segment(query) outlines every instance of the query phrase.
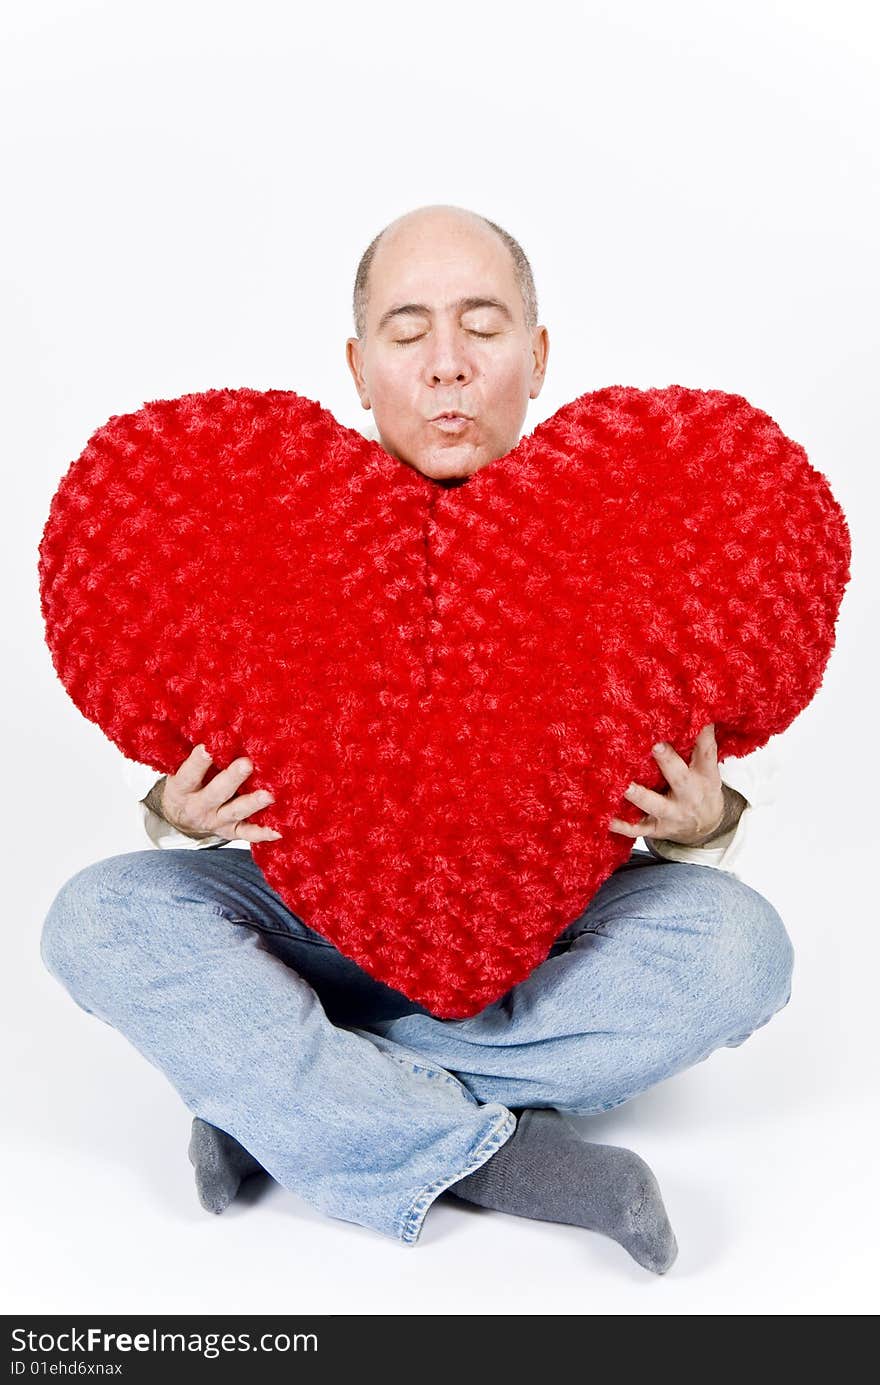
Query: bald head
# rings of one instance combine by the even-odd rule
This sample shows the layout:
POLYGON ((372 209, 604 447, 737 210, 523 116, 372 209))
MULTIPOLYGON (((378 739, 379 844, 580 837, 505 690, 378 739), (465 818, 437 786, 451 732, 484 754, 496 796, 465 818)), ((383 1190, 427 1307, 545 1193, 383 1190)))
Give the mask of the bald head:
POLYGON ((391 222, 375 236, 363 254, 357 268, 353 296, 353 313, 356 336, 361 340, 367 331, 371 268, 381 246, 384 252, 405 249, 408 242, 417 241, 421 232, 428 236, 446 228, 452 231, 459 228, 474 235, 491 236, 501 243, 509 257, 521 304, 524 324, 528 330, 537 326, 538 308, 534 278, 530 264, 518 241, 496 223, 469 209, 447 204, 430 204, 405 213, 391 222))
POLYGON ((547 329, 536 324, 537 306, 531 270, 519 245, 494 223, 461 207, 434 205, 410 211, 389 224, 369 246, 358 269, 354 301, 357 335, 346 340, 346 356, 363 408, 372 410, 384 450, 442 484, 461 482, 490 461, 506 454, 517 442, 529 399, 537 396, 542 384, 548 348, 547 329))

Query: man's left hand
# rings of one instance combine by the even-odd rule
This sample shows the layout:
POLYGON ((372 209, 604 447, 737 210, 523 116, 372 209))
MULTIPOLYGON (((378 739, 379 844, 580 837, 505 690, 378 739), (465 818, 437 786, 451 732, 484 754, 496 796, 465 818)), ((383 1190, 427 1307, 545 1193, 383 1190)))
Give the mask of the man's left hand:
POLYGON ((644 810, 646 816, 636 823, 628 823, 616 818, 611 818, 610 829, 633 838, 655 837, 683 845, 699 846, 717 834, 725 817, 724 787, 718 768, 714 723, 702 728, 696 740, 689 766, 666 742, 655 745, 652 751, 669 786, 669 791, 657 792, 632 782, 623 796, 644 810))

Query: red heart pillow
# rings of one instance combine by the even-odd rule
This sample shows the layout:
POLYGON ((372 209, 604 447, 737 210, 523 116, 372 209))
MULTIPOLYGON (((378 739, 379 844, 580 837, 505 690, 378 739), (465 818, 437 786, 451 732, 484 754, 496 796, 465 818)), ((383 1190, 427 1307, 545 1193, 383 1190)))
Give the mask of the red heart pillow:
POLYGON ((738 395, 673 386, 648 390, 616 386, 582 395, 458 487, 442 487, 294 392, 218 389, 149 403, 98 428, 54 494, 38 553, 41 603, 53 665, 74 703, 128 756, 170 775, 201 740, 219 767, 246 753, 255 767, 244 789, 270 788, 277 801, 253 819, 280 828, 281 840, 252 844, 254 858, 288 906, 362 968, 442 1018, 470 1017, 528 975, 633 847, 608 821, 642 815, 622 794, 631 778, 661 791, 666 785, 649 748, 663 738, 688 759, 701 726, 714 722, 719 759, 755 750, 790 724, 821 685, 849 572, 850 531, 826 480, 769 416, 738 395))

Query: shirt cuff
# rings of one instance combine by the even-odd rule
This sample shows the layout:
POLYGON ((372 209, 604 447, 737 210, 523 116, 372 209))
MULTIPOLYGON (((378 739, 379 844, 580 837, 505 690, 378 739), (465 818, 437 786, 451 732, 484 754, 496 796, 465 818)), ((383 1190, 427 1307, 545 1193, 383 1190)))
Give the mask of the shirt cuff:
POLYGON ((657 838, 642 838, 650 853, 659 859, 709 866, 727 871, 739 878, 734 867, 741 853, 751 825, 751 817, 755 810, 754 806, 747 803, 736 825, 726 833, 714 839, 711 844, 700 846, 689 846, 657 838))

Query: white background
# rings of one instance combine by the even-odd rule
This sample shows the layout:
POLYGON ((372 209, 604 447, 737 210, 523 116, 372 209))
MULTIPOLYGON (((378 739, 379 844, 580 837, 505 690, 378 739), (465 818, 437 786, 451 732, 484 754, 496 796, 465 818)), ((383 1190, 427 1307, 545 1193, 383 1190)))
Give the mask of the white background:
POLYGON ((117 3, 31 3, 4 10, 2 65, 4 504, 4 893, 3 1311, 666 1314, 838 1314, 876 1312, 877 888, 866 856, 876 823, 878 231, 878 31, 874 5, 843 2, 446 4, 117 3), (656 1170, 681 1250, 667 1276, 650 1276, 614 1243, 590 1232, 437 1202, 414 1248, 320 1214, 274 1183, 215 1218, 198 1206, 186 1152, 191 1117, 170 1084, 115 1031, 79 1010, 42 966, 37 949, 42 920, 59 886, 85 863, 145 845, 115 747, 76 710, 50 666, 37 603, 36 550, 54 488, 97 425, 146 401, 217 386, 297 389, 357 428, 367 423, 343 359, 356 261, 374 234, 394 216, 428 202, 456 202, 509 228, 530 255, 551 344, 548 379, 525 430, 580 393, 608 384, 713 386, 744 394, 805 447, 848 514, 855 554, 834 652, 819 695, 784 735, 779 800, 741 870, 780 910, 797 949, 791 1004, 752 1037, 587 1124, 591 1137, 635 1148, 656 1170))

